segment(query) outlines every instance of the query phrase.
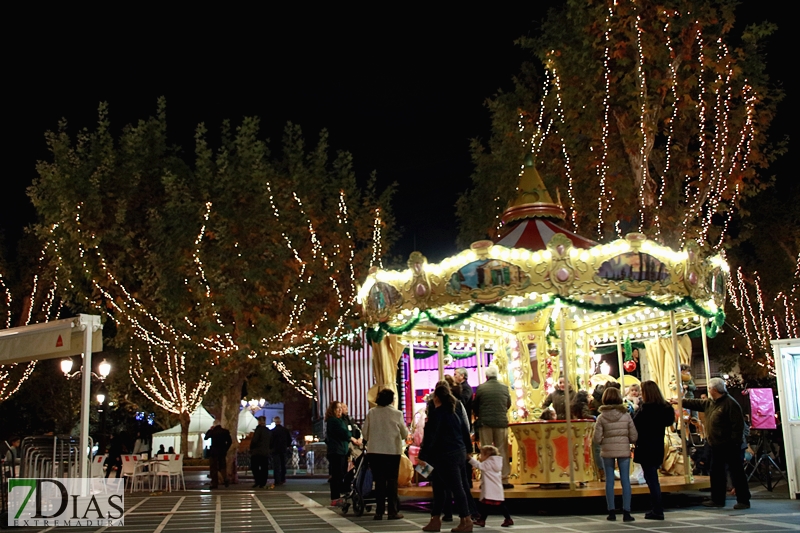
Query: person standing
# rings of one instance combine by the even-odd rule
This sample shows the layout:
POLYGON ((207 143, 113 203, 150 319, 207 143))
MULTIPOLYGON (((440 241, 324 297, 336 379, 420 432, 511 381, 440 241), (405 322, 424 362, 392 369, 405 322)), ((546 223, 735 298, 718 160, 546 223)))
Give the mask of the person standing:
POLYGON ((497 379, 499 369, 494 365, 489 365, 486 369, 485 373, 487 380, 478 387, 472 404, 476 419, 476 427, 479 426, 479 437, 481 446, 492 445, 498 449, 503 461, 502 479, 504 488, 511 488, 509 481, 510 467, 508 457, 508 410, 511 406, 511 398, 508 386, 497 379))
POLYGON ((273 418, 274 427, 271 431, 271 448, 275 485, 278 486, 285 484, 286 480, 286 476, 287 452, 291 445, 292 439, 289 430, 281 424, 281 419, 278 415, 273 418))
POLYGON ((607 508, 609 513, 607 519, 611 521, 616 520, 614 498, 615 472, 615 461, 619 469, 623 500, 623 520, 627 522, 635 520, 630 513, 631 505, 630 464, 631 445, 637 441, 638 434, 632 419, 624 403, 619 389, 615 388, 606 388, 602 396, 603 405, 599 408, 600 414, 595 425, 594 442, 599 443, 601 447, 601 454, 605 475, 607 508))
POLYGON ((342 416, 343 421, 354 438, 359 439, 362 437, 361 430, 355 422, 349 415, 349 409, 346 403, 341 402, 342 416))
POLYGON ((325 413, 326 431, 327 457, 329 463, 331 506, 339 506, 342 502, 340 498, 345 489, 344 484, 344 477, 347 470, 347 463, 350 443, 361 446, 361 441, 353 437, 342 418, 342 412, 341 403, 337 401, 332 401, 325 413))
POLYGON ((368 411, 363 428, 363 440, 367 442, 368 450, 367 457, 375 484, 376 504, 375 520, 381 520, 386 507, 386 501, 388 498, 388 520, 402 519, 403 515, 399 513, 398 480, 400 457, 403 452, 404 440, 407 436, 408 432, 402 413, 392 405, 395 397, 394 392, 390 389, 382 389, 377 395, 376 402, 377 406, 368 411))
POLYGON ((227 470, 227 462, 226 458, 228 450, 232 443, 230 432, 226 429, 222 427, 219 420, 215 420, 214 425, 204 434, 204 440, 211 439, 210 458, 211 489, 216 489, 219 485, 219 477, 221 474, 225 487, 229 487, 229 482, 227 470))
MULTIPOLYGON (((737 502, 733 509, 750 509, 750 492, 743 466, 741 451, 744 429, 744 417, 740 404, 728 394, 724 380, 716 377, 709 380, 708 389, 711 399, 683 399, 683 408, 705 413, 705 428, 707 440, 710 446, 711 464, 710 468, 711 486, 711 499, 702 503, 708 507, 724 507, 727 481, 726 472, 727 466, 736 494, 737 502)), ((677 403, 676 399, 671 401, 677 403)))
POLYGON ((455 370, 453 377, 455 381, 456 385, 460 387, 459 395, 455 397, 460 400, 466 411, 469 419, 471 419, 472 414, 473 390, 468 381, 468 373, 466 368, 460 367, 455 370))
POLYGON ((502 460, 496 447, 492 446, 482 446, 480 453, 480 461, 470 457, 471 465, 481 470, 480 518, 473 523, 483 528, 491 508, 495 507, 504 515, 504 521, 500 527, 508 527, 514 524, 505 504, 505 498, 501 479, 502 465, 502 460))
POLYGON ((460 524, 450 531, 458 533, 467 533, 474 530, 462 481, 463 471, 463 463, 467 457, 467 446, 470 440, 468 427, 463 421, 460 415, 456 413, 457 401, 452 394, 449 386, 440 382, 435 389, 433 397, 434 409, 428 412, 428 418, 424 430, 424 435, 418 458, 418 464, 424 468, 428 462, 434 467, 433 473, 439 482, 433 484, 434 496, 430 522, 421 529, 427 532, 438 532, 441 528, 441 521, 446 489, 452 492, 460 518, 460 524))
POLYGON ((566 420, 567 414, 567 410, 565 388, 565 381, 564 377, 560 377, 557 383, 554 391, 549 394, 545 399, 542 406, 543 409, 548 408, 551 404, 556 413, 556 419, 561 420, 566 420))
POLYGON ((268 480, 269 462, 271 447, 271 433, 266 424, 266 417, 262 415, 257 418, 258 424, 255 429, 253 437, 250 443, 251 465, 254 477, 254 483, 253 488, 265 488, 268 480))
POLYGON ((645 519, 664 520, 664 515, 658 471, 664 461, 664 448, 665 428, 671 425, 674 421, 674 409, 665 401, 657 384, 653 381, 648 380, 641 384, 642 402, 639 410, 633 419, 638 434, 638 438, 634 453, 634 462, 640 464, 651 495, 652 510, 645 514, 645 519))

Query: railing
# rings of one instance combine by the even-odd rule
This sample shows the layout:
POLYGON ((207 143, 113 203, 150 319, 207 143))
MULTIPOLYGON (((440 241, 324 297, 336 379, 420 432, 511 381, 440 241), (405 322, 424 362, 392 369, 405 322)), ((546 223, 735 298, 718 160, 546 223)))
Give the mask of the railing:
MULTIPOLYGON (((80 476, 80 465, 82 457, 79 438, 67 436, 41 436, 39 437, 27 437, 23 439, 21 448, 20 477, 33 478, 47 477, 72 478, 80 476)), ((89 442, 89 450, 83 451, 87 456, 92 448, 93 443, 90 437, 89 442)), ((89 472, 85 472, 86 477, 89 477, 89 472)), ((84 464, 89 465, 88 460, 84 464)))

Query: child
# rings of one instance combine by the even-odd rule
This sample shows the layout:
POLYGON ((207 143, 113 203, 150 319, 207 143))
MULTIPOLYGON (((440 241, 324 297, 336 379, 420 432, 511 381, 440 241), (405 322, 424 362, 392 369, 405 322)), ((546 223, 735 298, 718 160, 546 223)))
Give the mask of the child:
POLYGON ((602 396, 603 405, 599 408, 600 414, 596 422, 594 434, 594 442, 600 444, 603 467, 605 472, 607 505, 609 513, 607 519, 611 521, 616 520, 614 500, 615 462, 618 464, 622 488, 623 506, 623 520, 627 522, 635 520, 630 514, 631 506, 630 467, 631 451, 630 446, 638 440, 638 434, 631 417, 623 403, 622 397, 619 389, 607 387, 602 396))
POLYGON ((493 446, 482 446, 480 452, 480 462, 471 457, 469 461, 472 466, 481 470, 480 513, 481 517, 473 523, 481 527, 485 527, 485 522, 491 508, 496 506, 503 514, 505 519, 500 527, 508 527, 514 524, 506 507, 504 501, 505 500, 502 482, 502 459, 497 448, 493 446))
POLYGON ((627 394, 625 398, 626 402, 631 405, 633 412, 636 413, 641 406, 642 401, 641 396, 641 387, 637 384, 631 384, 627 389, 627 394))

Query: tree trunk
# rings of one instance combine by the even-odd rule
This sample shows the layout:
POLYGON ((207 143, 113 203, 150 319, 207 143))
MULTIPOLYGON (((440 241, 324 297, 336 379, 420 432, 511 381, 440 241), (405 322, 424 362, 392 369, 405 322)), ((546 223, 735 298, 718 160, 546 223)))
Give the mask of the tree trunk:
POLYGON ((189 454, 188 441, 188 434, 190 422, 190 417, 191 415, 188 411, 184 411, 179 414, 179 418, 181 426, 180 447, 180 452, 184 458, 188 458, 189 454))
POLYGON ((229 386, 225 389, 222 396, 221 419, 222 427, 229 430, 232 440, 232 444, 228 452, 226 460, 230 483, 238 483, 238 472, 236 468, 236 455, 238 448, 238 439, 237 432, 239 411, 240 411, 242 395, 242 388, 245 378, 245 373, 240 370, 232 376, 229 382, 229 386))

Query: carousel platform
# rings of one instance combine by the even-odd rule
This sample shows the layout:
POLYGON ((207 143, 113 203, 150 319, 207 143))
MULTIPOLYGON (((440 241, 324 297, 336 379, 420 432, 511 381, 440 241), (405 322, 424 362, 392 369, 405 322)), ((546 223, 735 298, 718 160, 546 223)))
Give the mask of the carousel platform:
MULTIPOLYGON (((526 484, 514 485, 514 489, 506 489, 504 492, 506 499, 555 498, 605 497, 605 483, 598 481, 590 481, 571 490, 568 484, 558 484, 548 485, 526 484)), ((688 484, 683 476, 665 476, 660 478, 661 492, 668 492, 695 491, 710 487, 710 478, 706 476, 695 476, 694 482, 688 484)), ((399 487, 398 495, 421 498, 432 498, 432 490, 430 485, 422 486, 413 485, 406 487, 399 487)), ((632 486, 632 494, 649 494, 647 484, 634 484, 632 486)), ((480 493, 478 483, 474 483, 475 487, 472 491, 473 497, 479 497, 480 493)), ((615 489, 616 495, 621 495, 621 486, 617 481, 615 489)))

